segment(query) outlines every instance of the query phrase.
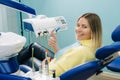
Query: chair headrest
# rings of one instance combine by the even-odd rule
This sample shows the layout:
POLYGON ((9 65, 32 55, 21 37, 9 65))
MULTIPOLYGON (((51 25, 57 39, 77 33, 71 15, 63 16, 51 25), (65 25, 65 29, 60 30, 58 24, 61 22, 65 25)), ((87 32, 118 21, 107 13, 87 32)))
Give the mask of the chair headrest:
POLYGON ((116 42, 116 41, 120 41, 120 25, 118 25, 112 33, 111 38, 112 36, 112 40, 116 42))

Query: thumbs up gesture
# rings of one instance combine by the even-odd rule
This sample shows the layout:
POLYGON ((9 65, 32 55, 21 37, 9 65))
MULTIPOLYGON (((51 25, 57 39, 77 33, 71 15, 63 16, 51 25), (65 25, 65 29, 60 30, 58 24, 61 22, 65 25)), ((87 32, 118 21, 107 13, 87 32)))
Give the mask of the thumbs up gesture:
POLYGON ((54 30, 52 30, 50 34, 50 39, 48 41, 48 45, 53 48, 55 54, 59 49, 56 36, 54 32, 54 30))

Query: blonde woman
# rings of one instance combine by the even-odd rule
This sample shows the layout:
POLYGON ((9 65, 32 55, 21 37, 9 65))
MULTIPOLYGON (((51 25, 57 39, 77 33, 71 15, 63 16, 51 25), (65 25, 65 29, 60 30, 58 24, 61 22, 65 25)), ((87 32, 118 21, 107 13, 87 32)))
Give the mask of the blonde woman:
POLYGON ((59 76, 66 71, 80 64, 83 64, 84 63, 95 59, 95 53, 97 48, 101 47, 102 43, 102 27, 100 18, 97 14, 93 13, 86 13, 84 14, 78 18, 76 28, 75 27, 76 38, 77 42, 63 49, 60 49, 57 43, 57 39, 54 33, 53 34, 53 30, 51 33, 51 37, 48 42, 48 45, 53 48, 55 55, 54 59, 50 62, 49 67, 51 69, 55 69, 56 71, 56 76, 59 76))

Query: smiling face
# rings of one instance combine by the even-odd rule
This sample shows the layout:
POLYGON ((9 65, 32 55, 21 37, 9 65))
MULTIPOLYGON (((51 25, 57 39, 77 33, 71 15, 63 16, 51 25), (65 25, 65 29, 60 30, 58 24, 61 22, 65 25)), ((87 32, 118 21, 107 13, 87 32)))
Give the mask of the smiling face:
POLYGON ((91 39, 91 34, 92 32, 89 24, 86 18, 83 17, 79 19, 77 23, 76 30, 75 29, 76 33, 76 39, 79 40, 86 40, 91 39))

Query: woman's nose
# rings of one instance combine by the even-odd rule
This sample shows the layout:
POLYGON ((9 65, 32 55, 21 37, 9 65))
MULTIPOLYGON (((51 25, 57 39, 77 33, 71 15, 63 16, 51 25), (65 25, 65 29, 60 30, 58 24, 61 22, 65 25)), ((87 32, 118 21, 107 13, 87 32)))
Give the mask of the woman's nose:
POLYGON ((80 27, 79 26, 76 30, 80 32, 81 30, 82 32, 82 28, 80 27))

